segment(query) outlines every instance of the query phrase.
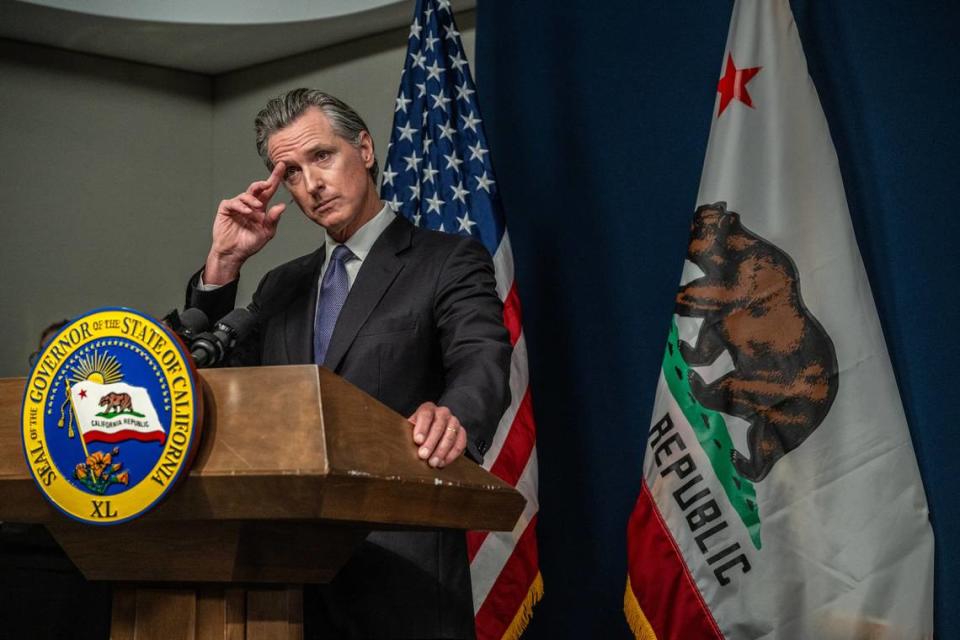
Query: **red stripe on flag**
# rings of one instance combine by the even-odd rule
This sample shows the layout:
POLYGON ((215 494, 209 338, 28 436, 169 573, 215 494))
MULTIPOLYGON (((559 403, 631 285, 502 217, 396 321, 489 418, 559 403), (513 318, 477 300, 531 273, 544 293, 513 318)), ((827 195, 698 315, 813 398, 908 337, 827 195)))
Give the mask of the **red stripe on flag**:
POLYGON ((539 571, 538 565, 537 542, 535 532, 537 517, 534 516, 519 539, 511 555, 486 598, 475 616, 477 640, 500 640, 523 604, 539 571))
POLYGON ((522 330, 521 310, 516 281, 514 281, 504 301, 503 317, 504 323, 509 332, 511 345, 515 345, 519 337, 522 330))
POLYGON ((143 432, 132 430, 121 430, 109 433, 97 431, 91 431, 84 434, 83 437, 85 443, 97 442, 114 443, 130 440, 134 440, 142 442, 158 442, 162 445, 166 439, 166 433, 158 431, 143 432))
MULTIPOLYGON (((515 487, 527 464, 535 444, 536 438, 529 387, 518 408, 512 424, 502 448, 490 470, 493 474, 515 487)), ((470 531, 467 535, 467 542, 468 560, 472 561, 486 537, 488 532, 484 531, 470 531)))
POLYGON ((529 387, 518 407, 517 411, 503 446, 489 471, 511 485, 516 486, 528 461, 535 444, 536 435, 529 387))
POLYGON ((681 553, 660 514, 645 481, 628 525, 628 569, 632 588, 637 601, 659 640, 687 640, 694 638, 701 640, 725 640, 689 573, 681 553))

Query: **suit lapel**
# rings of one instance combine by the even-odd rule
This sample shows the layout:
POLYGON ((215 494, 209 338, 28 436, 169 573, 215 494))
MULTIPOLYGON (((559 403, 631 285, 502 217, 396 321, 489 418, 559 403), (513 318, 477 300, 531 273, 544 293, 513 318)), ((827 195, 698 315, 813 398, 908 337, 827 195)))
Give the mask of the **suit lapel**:
POLYGON ((302 277, 310 279, 300 286, 300 292, 286 308, 284 324, 284 335, 287 354, 287 360, 289 364, 309 364, 313 362, 313 328, 320 270, 324 262, 325 254, 325 247, 321 246, 312 256, 302 277))
POLYGON ((325 359, 324 366, 336 371, 358 332, 403 268, 403 262, 397 255, 410 246, 412 226, 406 219, 398 216, 377 239, 363 263, 346 299, 336 323, 325 359))

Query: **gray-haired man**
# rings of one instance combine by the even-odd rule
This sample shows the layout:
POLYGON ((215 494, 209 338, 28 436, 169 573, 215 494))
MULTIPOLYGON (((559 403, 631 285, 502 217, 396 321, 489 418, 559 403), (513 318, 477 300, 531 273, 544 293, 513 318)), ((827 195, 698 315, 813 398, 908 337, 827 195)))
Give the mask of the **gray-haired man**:
MULTIPOLYGON (((262 325, 245 347, 240 364, 290 364, 316 362, 329 368, 404 415, 414 424, 410 441, 426 464, 441 468, 466 452, 479 461, 509 400, 508 375, 510 348, 489 254, 471 238, 425 231, 396 216, 378 197, 375 181, 377 171, 372 139, 362 119, 343 102, 316 90, 297 89, 269 102, 256 118, 258 152, 272 171, 267 179, 251 183, 245 192, 220 203, 214 223, 213 242, 203 270, 194 276, 188 288, 188 305, 202 308, 210 317, 220 317, 233 308, 241 265, 274 237, 285 204, 268 204, 283 183, 306 216, 324 228, 319 250, 275 268, 264 277, 253 299, 262 325)), ((455 532, 416 533, 373 533, 330 586, 321 588, 319 600, 305 603, 307 627, 330 637, 473 638, 473 612, 464 536, 455 532)))

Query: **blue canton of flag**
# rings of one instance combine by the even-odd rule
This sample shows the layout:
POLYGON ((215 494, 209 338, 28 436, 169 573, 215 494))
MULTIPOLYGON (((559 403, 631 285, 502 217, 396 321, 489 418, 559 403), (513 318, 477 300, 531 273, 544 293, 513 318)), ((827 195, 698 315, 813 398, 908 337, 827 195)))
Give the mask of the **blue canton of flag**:
POLYGON ((417 225, 429 229, 474 236, 483 243, 491 255, 495 254, 504 232, 505 223, 475 96, 475 88, 448 0, 418 0, 397 98, 392 133, 381 183, 381 196, 388 205, 417 225))

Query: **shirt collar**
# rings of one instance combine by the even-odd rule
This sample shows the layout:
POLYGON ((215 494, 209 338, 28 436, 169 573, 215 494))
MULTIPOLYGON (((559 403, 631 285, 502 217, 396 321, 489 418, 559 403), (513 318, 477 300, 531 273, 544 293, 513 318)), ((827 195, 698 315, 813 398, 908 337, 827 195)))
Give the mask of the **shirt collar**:
MULTIPOLYGON (((362 262, 366 257, 376 241, 382 233, 395 220, 395 215, 390 207, 386 203, 379 213, 361 227, 343 244, 362 262)), ((325 233, 325 240, 326 256, 332 255, 333 250, 339 243, 325 233)))

